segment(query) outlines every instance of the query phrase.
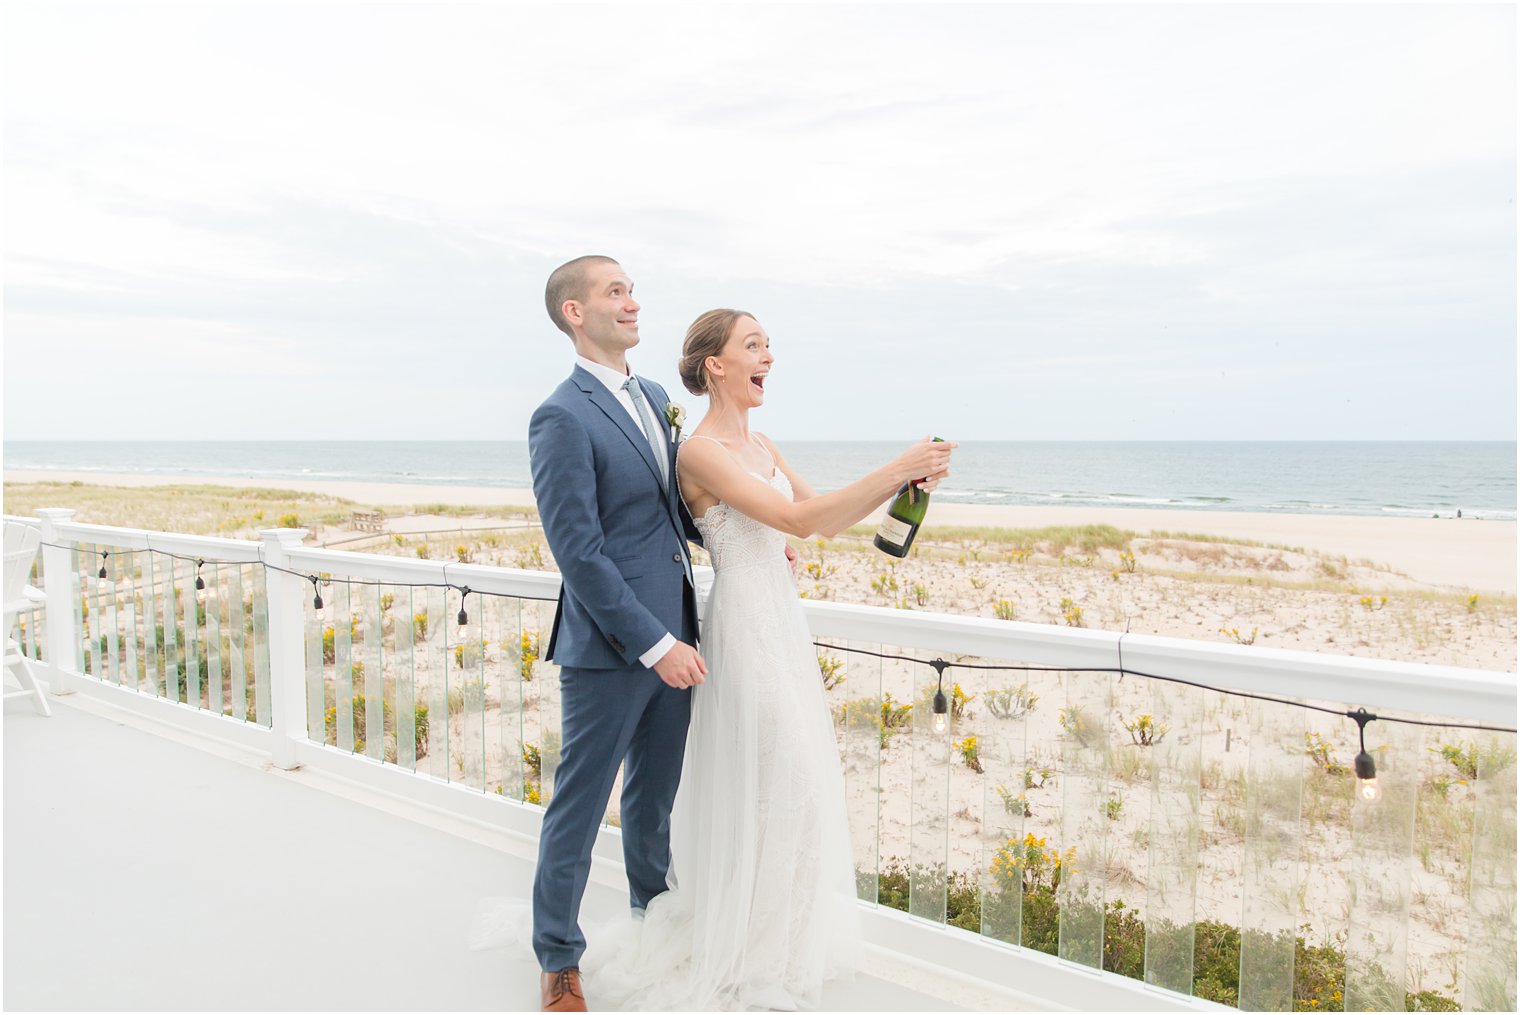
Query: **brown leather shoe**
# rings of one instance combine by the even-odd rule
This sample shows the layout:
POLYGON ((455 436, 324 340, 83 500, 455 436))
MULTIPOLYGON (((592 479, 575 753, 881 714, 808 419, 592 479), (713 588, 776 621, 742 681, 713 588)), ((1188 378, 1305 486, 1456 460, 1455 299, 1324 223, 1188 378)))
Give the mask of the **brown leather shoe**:
POLYGON ((541 977, 542 1011, 583 1012, 587 1011, 578 968, 573 967, 555 972, 542 972, 541 977))

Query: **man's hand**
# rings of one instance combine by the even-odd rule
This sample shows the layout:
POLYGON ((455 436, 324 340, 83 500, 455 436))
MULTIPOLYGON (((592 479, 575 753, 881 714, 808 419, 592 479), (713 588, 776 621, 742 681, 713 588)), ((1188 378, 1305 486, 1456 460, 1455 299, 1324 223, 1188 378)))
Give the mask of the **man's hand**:
POLYGON ((792 575, 795 581, 797 575, 799 555, 797 550, 788 542, 784 547, 784 552, 790 568, 792 575))
POLYGON ((678 641, 653 667, 661 679, 669 686, 679 689, 686 689, 702 683, 707 672, 704 660, 694 647, 683 642, 678 641))

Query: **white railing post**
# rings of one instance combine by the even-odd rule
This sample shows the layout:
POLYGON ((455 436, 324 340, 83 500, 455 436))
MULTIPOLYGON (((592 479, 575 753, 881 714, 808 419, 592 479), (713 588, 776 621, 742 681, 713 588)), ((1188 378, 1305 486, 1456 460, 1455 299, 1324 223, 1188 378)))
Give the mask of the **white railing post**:
MULTIPOLYGON (((266 574, 271 720, 275 741, 273 762, 279 769, 297 768, 297 746, 307 740, 305 652, 304 643, 304 597, 309 587, 300 577, 270 569, 266 574)), ((288 551, 299 546, 308 530, 296 528, 261 529, 265 563, 283 568, 290 568, 288 551)))
POLYGON ((42 546, 44 574, 44 590, 46 595, 47 665, 50 694, 61 695, 73 692, 71 677, 78 637, 74 622, 74 600, 80 591, 77 587, 78 576, 71 564, 71 551, 63 546, 58 534, 58 526, 68 523, 76 513, 74 509, 58 508, 45 508, 35 511, 40 520, 41 541, 46 545, 42 546))

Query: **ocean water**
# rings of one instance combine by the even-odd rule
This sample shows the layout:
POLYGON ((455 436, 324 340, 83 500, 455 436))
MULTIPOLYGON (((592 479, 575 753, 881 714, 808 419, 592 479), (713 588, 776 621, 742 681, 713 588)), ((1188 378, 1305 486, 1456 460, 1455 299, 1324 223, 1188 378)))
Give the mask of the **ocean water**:
MULTIPOLYGON (((1011 505, 1063 505, 1414 517, 1453 516, 1500 519, 1516 518, 1516 442, 1051 442, 966 441, 957 450, 950 477, 934 496, 943 501, 1011 505)), ((7 442, 3 445, 5 469, 146 473, 187 480, 200 476, 240 476, 257 485, 277 485, 280 479, 321 479, 408 484, 513 487, 531 487, 526 441, 312 442, 7 442)), ((887 461, 905 446, 897 442, 780 442, 790 464, 819 490, 836 489, 887 461)))

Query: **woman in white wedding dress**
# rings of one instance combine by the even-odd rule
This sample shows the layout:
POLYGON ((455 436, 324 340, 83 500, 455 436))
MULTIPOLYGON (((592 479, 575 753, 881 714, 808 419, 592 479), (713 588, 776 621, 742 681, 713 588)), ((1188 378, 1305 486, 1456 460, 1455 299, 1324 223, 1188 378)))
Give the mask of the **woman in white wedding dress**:
POLYGON ((677 464, 680 492, 701 533, 715 572, 700 641, 709 676, 695 688, 682 777, 672 816, 671 890, 652 899, 643 918, 621 933, 597 934, 581 963, 589 993, 601 1003, 640 1009, 817 1008, 824 980, 852 972, 858 962, 860 935, 853 866, 836 741, 812 640, 783 551, 785 536, 834 535, 875 511, 905 480, 924 479, 930 490, 946 475, 952 443, 918 442, 890 463, 838 491, 818 496, 790 467, 767 438, 749 429, 749 412, 761 405, 772 362, 767 335, 750 314, 717 309, 698 318, 687 334, 680 369, 687 389, 710 398, 708 412, 680 448, 677 464))

